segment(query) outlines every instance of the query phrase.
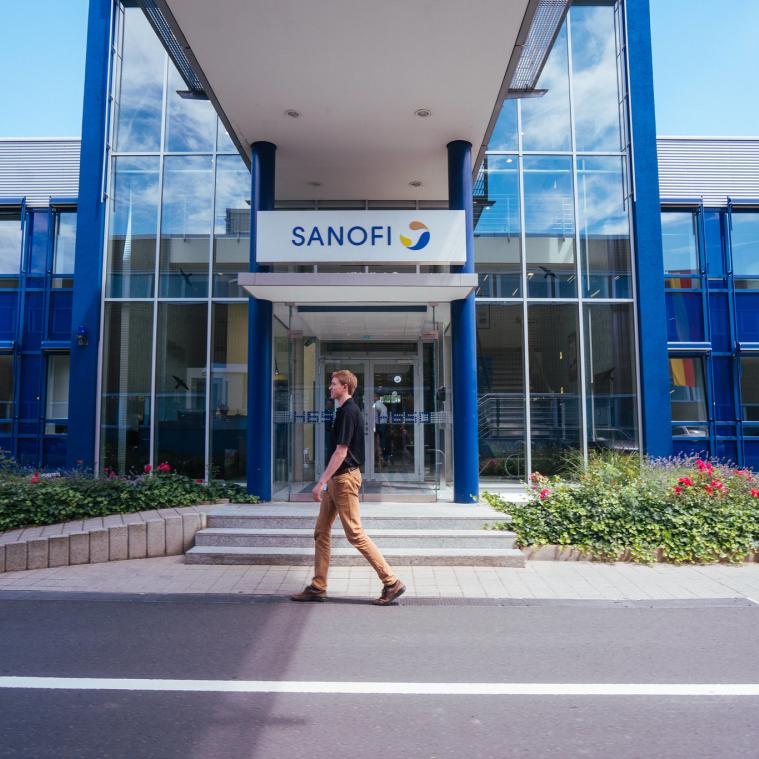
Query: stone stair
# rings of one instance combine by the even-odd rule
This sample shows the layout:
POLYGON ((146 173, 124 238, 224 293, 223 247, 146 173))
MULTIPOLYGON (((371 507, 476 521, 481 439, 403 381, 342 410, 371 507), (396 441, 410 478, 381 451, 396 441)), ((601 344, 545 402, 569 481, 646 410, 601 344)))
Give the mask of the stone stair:
MULTIPOLYGON (((463 505, 444 503, 364 503, 361 508, 363 525, 391 565, 502 566, 523 567, 525 558, 521 551, 514 547, 515 534, 511 532, 485 529, 491 523, 509 521, 507 516, 483 504, 463 505)), ((187 564, 256 564, 311 565, 314 559, 313 531, 318 510, 317 504, 283 503, 252 505, 225 505, 214 508, 208 515, 206 528, 196 533, 194 546, 184 556, 187 564)), ((362 565, 366 561, 347 541, 338 520, 333 531, 332 562, 334 566, 362 565)))

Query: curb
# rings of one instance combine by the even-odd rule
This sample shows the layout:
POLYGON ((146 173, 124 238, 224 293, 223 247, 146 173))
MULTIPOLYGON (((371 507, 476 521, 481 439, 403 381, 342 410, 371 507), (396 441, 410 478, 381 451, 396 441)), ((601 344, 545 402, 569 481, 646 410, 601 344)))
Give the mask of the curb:
POLYGON ((224 501, 205 503, 187 507, 168 508, 113 515, 50 525, 29 527, 0 534, 0 573, 6 572, 142 558, 181 555, 193 545, 196 532, 207 527, 207 512, 224 501))

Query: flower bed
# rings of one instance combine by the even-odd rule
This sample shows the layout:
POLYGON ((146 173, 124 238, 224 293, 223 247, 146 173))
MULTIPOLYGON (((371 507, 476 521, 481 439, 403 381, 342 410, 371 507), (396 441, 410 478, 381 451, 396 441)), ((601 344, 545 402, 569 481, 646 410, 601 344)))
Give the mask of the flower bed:
POLYGON ((239 485, 216 480, 208 484, 176 473, 168 463, 164 462, 153 471, 147 466, 141 475, 122 476, 106 470, 106 477, 98 479, 78 471, 63 474, 53 473, 25 472, 6 459, 0 458, 0 532, 22 527, 45 525, 74 520, 167 507, 189 506, 226 499, 240 503, 254 503, 259 500, 239 485))
POLYGON ((596 559, 614 560, 622 556, 638 562, 664 561, 680 563, 739 562, 759 551, 759 484, 751 471, 720 463, 691 458, 640 461, 639 457, 614 454, 593 454, 585 470, 573 481, 559 477, 548 478, 538 473, 531 474, 528 501, 524 503, 505 502, 496 495, 484 493, 485 500, 497 509, 508 513, 513 520, 499 527, 516 531, 520 547, 567 546, 596 559))

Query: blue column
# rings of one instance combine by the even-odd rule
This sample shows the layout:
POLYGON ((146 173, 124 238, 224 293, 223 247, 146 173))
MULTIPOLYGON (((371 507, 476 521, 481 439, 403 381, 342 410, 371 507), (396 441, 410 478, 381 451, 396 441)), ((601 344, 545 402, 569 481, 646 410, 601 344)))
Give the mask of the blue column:
POLYGON ((643 449, 651 456, 665 456, 672 453, 671 413, 667 356, 667 321, 665 300, 657 152, 649 6, 649 0, 627 0, 625 17, 629 49, 630 117, 635 196, 632 206, 635 243, 635 273, 637 284, 637 307, 639 330, 639 358, 640 364, 643 449))
MULTIPOLYGON (((272 350, 272 302, 249 297, 248 340, 248 380, 247 483, 248 491, 265 501, 271 501, 273 428, 272 421, 273 383, 272 350)), ((255 142, 251 147, 251 213, 250 236, 250 272, 259 271, 256 259, 256 236, 257 222, 256 211, 274 210, 275 178, 275 160, 276 146, 268 142, 255 142)))
POLYGON ((108 116, 108 67, 110 54, 109 43, 111 23, 112 0, 90 0, 89 9, 79 181, 79 188, 74 287, 72 305, 72 341, 70 355, 69 417, 67 451, 68 466, 94 467, 96 427, 98 346, 100 326, 101 286, 105 209, 106 205, 103 193, 103 172, 107 164, 105 139, 108 116), (77 333, 81 327, 85 333, 77 341, 77 333))
MULTIPOLYGON (((478 499, 479 490, 476 343, 475 296, 472 292, 466 299, 454 301, 451 306, 452 352, 453 449, 454 479, 454 501, 458 503, 471 503, 478 499)), ((454 141, 448 144, 448 174, 449 208, 453 210, 464 210, 466 218, 466 263, 456 269, 463 273, 474 273, 474 248, 473 231, 471 143, 464 141, 454 141)))

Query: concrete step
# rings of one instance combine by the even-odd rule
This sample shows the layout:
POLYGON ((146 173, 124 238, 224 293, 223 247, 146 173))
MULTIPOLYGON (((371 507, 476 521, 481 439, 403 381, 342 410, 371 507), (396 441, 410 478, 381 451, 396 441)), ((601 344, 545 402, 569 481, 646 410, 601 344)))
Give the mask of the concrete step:
MULTIPOLYGON (((417 547, 422 548, 512 548, 516 535, 510 532, 463 529, 373 529, 368 532, 373 541, 384 551, 393 548, 417 547)), ((208 528, 196 533, 195 546, 275 547, 314 548, 313 525, 307 529, 208 528)), ((332 545, 336 548, 349 548, 350 544, 340 528, 332 531, 332 545)))
MULTIPOLYGON (((510 521, 508 516, 487 506, 476 504, 466 505, 442 503, 425 504, 413 503, 363 503, 361 507, 362 524, 368 529, 480 529, 495 522, 510 521)), ((214 528, 285 529, 313 529, 318 513, 318 504, 297 504, 282 502, 251 505, 225 505, 216 507, 209 513, 207 526, 214 528)))
MULTIPOLYGON (((525 560, 523 552, 513 548, 479 548, 465 549, 443 548, 390 548, 382 553, 392 566, 500 566, 523 567, 525 560)), ((187 564, 252 564, 304 566, 314 565, 314 549, 272 547, 239 547, 195 546, 184 555, 187 564)), ((366 564, 364 557, 352 548, 333 548, 331 556, 331 566, 357 566, 366 564)))

